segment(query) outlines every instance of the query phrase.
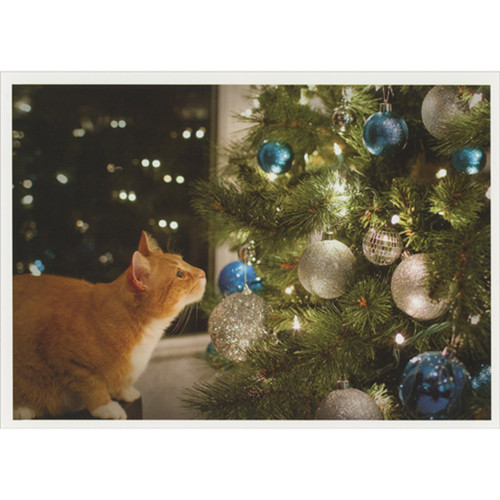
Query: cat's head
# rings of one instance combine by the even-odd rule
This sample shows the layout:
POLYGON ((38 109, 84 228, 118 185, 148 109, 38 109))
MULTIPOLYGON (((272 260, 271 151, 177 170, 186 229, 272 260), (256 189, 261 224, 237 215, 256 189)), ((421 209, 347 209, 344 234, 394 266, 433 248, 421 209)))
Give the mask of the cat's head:
POLYGON ((131 265, 128 271, 128 284, 132 289, 135 295, 147 300, 149 307, 155 309, 155 315, 164 316, 179 312, 187 305, 201 300, 205 290, 206 280, 204 271, 185 262, 180 255, 164 253, 153 237, 143 231, 139 242, 138 249, 133 255, 131 265))

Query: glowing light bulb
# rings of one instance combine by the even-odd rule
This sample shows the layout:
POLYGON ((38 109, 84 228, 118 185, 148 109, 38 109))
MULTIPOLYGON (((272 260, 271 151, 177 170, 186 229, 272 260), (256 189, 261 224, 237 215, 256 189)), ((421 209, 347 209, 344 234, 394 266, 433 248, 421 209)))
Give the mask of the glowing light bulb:
POLYGON ((32 195, 26 195, 21 199, 21 203, 24 205, 30 205, 33 203, 34 199, 32 195))
POLYGON ((285 289, 285 293, 289 294, 290 295, 292 294, 294 290, 294 286, 292 285, 286 288, 285 289))
POLYGON ((333 148, 334 149, 334 153, 338 156, 342 154, 342 150, 340 146, 336 143, 334 143, 333 148))
POLYGON ((175 229, 174 230, 178 228, 179 226, 179 225, 176 221, 172 221, 169 225, 171 229, 175 229))
POLYGON ((480 316, 479 315, 475 315, 470 317, 470 321, 471 325, 476 325, 478 324, 480 320, 480 316))
POLYGON ((277 174, 271 173, 268 174, 268 178, 270 181, 274 181, 277 177, 277 174))
POLYGON ((119 120, 118 122, 118 126, 121 128, 125 128, 126 126, 126 121, 124 120, 119 120))
POLYGON ((293 324, 293 330, 300 330, 301 326, 298 319, 297 315, 294 315, 293 324))
POLYGON ((160 160, 156 159, 152 161, 152 166, 155 168, 157 168, 161 166, 161 164, 160 160))
POLYGON ((173 179, 172 176, 168 175, 166 175, 163 177, 163 181, 166 183, 168 183, 172 182, 173 179))
POLYGON ((110 126, 113 128, 117 128, 118 124, 119 123, 115 120, 113 120, 110 122, 110 126))
POLYGON ((141 161, 141 165, 144 167, 148 167, 150 165, 150 161, 148 159, 144 159, 141 161))
POLYGON ((400 222, 400 218, 399 215, 395 214, 391 217, 391 224, 393 224, 394 225, 399 223, 400 222))
POLYGON ((163 219, 159 220, 158 223, 159 227, 165 228, 167 225, 167 221, 163 219))
POLYGON ((34 276, 40 276, 42 273, 40 269, 33 263, 30 263, 29 267, 30 273, 34 276))
POLYGON ((78 128, 73 130, 73 136, 76 137, 82 137, 84 136, 86 132, 85 129, 81 128, 78 128))
POLYGON ((121 190, 119 194, 119 198, 122 200, 126 200, 128 196, 126 192, 127 191, 121 190))
POLYGON ((201 128, 197 130, 195 136, 199 139, 203 138, 205 135, 205 133, 206 129, 202 127, 201 128))
POLYGON ((23 187, 27 189, 29 189, 31 188, 33 184, 31 180, 29 179, 27 179, 23 181, 23 187))
POLYGON ((191 137, 192 131, 192 130, 188 128, 189 129, 184 130, 182 134, 182 137, 185 139, 189 139, 191 137))
POLYGON ((403 344, 405 342, 405 338, 401 333, 397 333, 394 340, 399 345, 403 344))
POLYGON ((441 179, 439 178, 444 178, 447 174, 447 170, 443 168, 439 169, 441 170, 438 170, 436 174, 435 173, 436 178, 441 179))
POLYGON ((128 196, 129 201, 133 201, 132 202, 136 201, 137 198, 135 192, 131 191, 128 195, 128 196))
POLYGON ((64 185, 65 184, 67 184, 69 179, 68 178, 65 174, 59 173, 56 177, 57 181, 64 185))
POLYGON ((178 184, 183 184, 185 182, 185 178, 182 176, 180 175, 175 178, 177 179, 175 179, 178 184))

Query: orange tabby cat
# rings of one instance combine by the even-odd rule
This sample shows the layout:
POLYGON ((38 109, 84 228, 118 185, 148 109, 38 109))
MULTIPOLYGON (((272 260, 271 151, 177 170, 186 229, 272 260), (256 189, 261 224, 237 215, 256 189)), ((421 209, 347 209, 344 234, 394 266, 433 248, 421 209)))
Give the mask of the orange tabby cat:
POLYGON ((13 348, 14 418, 22 419, 58 415, 86 409, 95 417, 109 419, 126 419, 126 413, 114 399, 129 402, 139 398, 141 394, 132 386, 144 370, 155 346, 165 330, 185 306, 200 300, 205 290, 206 280, 203 271, 184 262, 180 256, 163 253, 154 239, 143 231, 138 249, 133 255, 130 267, 113 282, 105 284, 92 284, 83 280, 47 275, 36 277, 29 275, 15 275, 13 284, 14 326, 13 348))

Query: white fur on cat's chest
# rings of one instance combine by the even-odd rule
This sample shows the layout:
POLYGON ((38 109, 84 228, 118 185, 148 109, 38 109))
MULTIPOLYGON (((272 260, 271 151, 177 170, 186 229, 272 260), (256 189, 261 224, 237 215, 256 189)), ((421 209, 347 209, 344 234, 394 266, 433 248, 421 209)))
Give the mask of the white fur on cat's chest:
POLYGON ((145 369, 155 347, 165 330, 171 323, 175 316, 172 317, 153 320, 144 328, 143 335, 141 339, 132 349, 130 356, 131 371, 129 375, 131 385, 138 379, 145 369))

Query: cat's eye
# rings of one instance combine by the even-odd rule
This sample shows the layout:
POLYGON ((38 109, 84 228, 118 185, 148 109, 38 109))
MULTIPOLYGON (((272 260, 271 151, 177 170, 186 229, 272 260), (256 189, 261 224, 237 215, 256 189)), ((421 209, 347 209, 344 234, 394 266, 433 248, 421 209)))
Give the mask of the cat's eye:
POLYGON ((179 278, 183 278, 184 276, 184 274, 182 270, 178 270, 176 274, 177 277, 179 278))

